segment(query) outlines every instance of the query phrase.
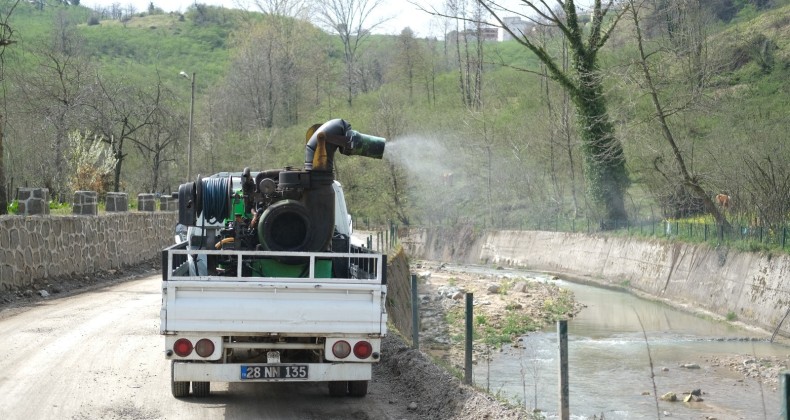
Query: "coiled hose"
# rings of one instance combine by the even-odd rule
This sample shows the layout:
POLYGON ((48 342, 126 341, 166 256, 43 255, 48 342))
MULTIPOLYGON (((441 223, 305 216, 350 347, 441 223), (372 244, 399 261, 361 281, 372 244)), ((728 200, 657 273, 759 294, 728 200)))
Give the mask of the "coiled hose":
POLYGON ((202 181, 202 194, 203 212, 204 220, 210 223, 215 223, 224 220, 229 217, 229 178, 204 178, 202 181))

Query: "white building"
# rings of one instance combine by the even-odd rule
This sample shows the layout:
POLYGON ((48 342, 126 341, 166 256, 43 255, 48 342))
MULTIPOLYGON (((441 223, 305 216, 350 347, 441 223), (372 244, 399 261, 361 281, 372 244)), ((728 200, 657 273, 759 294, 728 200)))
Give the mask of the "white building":
MULTIPOLYGON (((530 22, 524 20, 519 17, 503 17, 502 21, 507 28, 517 36, 521 34, 527 34, 530 28, 530 22)), ((502 41, 506 41, 514 39, 506 30, 502 29, 502 41)))

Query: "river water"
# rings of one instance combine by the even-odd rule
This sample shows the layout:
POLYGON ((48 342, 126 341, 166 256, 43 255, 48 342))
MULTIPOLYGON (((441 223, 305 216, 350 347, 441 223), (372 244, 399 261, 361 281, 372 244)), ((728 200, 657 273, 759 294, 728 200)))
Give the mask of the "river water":
MULTIPOLYGON (((741 355, 753 357, 776 356, 786 357, 790 352, 790 346, 766 342, 765 334, 737 327, 727 322, 711 320, 678 310, 662 303, 642 299, 627 293, 559 280, 551 280, 546 275, 514 270, 495 270, 473 266, 447 266, 451 270, 529 278, 552 282, 573 291, 576 300, 588 306, 568 322, 569 344, 570 407, 573 418, 637 419, 665 417, 687 419, 778 419, 780 408, 780 393, 776 384, 766 384, 725 368, 713 366, 714 358, 741 355), (694 403, 659 401, 657 409, 651 371, 655 374, 655 384, 659 396, 672 391, 682 400, 683 392, 701 389, 703 401, 694 403), (680 367, 689 364, 699 365, 698 369, 680 367)), ((519 348, 505 346, 502 352, 495 352, 490 362, 480 361, 474 368, 474 379, 477 385, 512 401, 539 408, 547 418, 558 418, 558 340, 554 327, 525 336, 519 348)))

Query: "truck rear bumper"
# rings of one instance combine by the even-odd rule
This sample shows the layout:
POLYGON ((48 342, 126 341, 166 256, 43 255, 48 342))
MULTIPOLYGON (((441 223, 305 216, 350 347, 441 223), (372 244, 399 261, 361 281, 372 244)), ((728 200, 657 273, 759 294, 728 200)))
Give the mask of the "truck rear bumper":
MULTIPOLYGON (((359 381, 370 380, 372 376, 372 365, 368 363, 327 363, 265 364, 252 363, 246 364, 240 364, 236 363, 226 364, 173 362, 173 381, 224 382, 311 382, 334 381, 359 381), (254 366, 264 368, 273 368, 279 366, 306 366, 308 373, 306 378, 271 377, 264 379, 242 379, 242 366, 254 366)), ((270 369, 277 376, 278 369, 270 369)))

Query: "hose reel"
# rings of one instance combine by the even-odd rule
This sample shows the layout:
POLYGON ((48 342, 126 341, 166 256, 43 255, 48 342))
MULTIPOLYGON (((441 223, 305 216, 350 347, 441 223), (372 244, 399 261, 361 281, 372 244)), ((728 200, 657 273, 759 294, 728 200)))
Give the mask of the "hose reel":
POLYGON ((203 178, 199 176, 195 182, 180 184, 178 193, 179 209, 178 223, 188 226, 195 226, 197 222, 197 216, 202 214, 205 223, 214 223, 223 221, 229 217, 231 204, 232 184, 229 177, 217 177, 203 178))

